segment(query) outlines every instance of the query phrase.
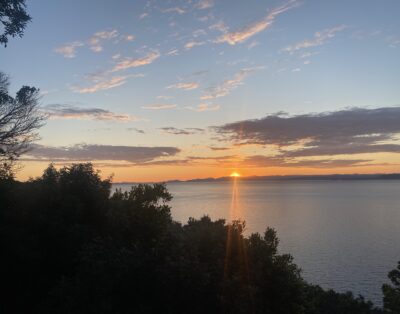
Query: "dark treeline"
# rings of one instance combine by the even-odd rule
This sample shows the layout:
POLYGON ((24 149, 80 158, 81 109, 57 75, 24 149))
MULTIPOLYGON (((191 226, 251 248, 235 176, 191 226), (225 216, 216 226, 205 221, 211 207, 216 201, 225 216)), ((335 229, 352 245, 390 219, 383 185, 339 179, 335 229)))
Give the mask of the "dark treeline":
MULTIPOLYGON (((243 235, 245 223, 237 221, 228 224, 223 220, 211 221, 207 216, 198 220, 190 219, 185 226, 173 221, 167 204, 172 198, 163 184, 138 185, 127 192, 118 191, 110 196, 111 180, 102 180, 91 164, 77 164, 57 170, 52 166, 45 170, 42 177, 23 183, 14 180, 11 171, 3 170, 0 175, 0 245, 1 253, 0 266, 1 290, 0 312, 7 313, 301 313, 384 313, 361 297, 325 290, 305 282, 291 256, 278 254, 278 239, 275 231, 269 228, 262 234, 243 235)), ((391 271, 393 285, 384 286, 386 311, 399 314, 399 271, 391 271)))

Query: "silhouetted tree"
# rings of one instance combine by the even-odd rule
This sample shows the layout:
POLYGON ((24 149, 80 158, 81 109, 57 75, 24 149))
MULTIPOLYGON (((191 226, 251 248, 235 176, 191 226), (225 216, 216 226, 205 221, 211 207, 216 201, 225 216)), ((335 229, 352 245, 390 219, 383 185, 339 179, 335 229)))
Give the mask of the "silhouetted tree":
POLYGON ((8 92, 9 83, 9 79, 4 73, 0 72, 0 162, 4 162, 8 160, 13 160, 22 153, 26 152, 28 145, 38 137, 34 131, 43 125, 44 117, 38 110, 39 90, 33 87, 24 86, 17 92, 15 97, 10 96, 8 92))
POLYGON ((0 43, 7 47, 8 39, 9 37, 22 36, 27 23, 31 20, 31 17, 27 14, 25 0, 0 0, 0 22, 2 25, 1 29, 3 33, 0 34, 0 43))
POLYGON ((0 181, 0 266, 1 290, 0 313, 118 314, 129 313, 197 313, 346 314, 371 314, 383 313, 361 297, 356 298, 350 293, 338 293, 310 285, 302 279, 300 271, 289 254, 278 254, 278 240, 275 230, 268 228, 264 234, 244 235, 245 223, 240 221, 227 223, 223 220, 212 221, 208 216, 197 219, 192 218, 184 225, 173 221, 168 203, 172 197, 164 184, 138 185, 125 192, 118 190, 110 197, 111 184, 109 179, 103 180, 90 164, 76 164, 57 170, 52 164, 45 170, 42 177, 22 183, 9 179, 0 181))
POLYGON ((392 285, 386 284, 382 285, 382 289, 384 296, 384 309, 389 313, 400 313, 400 262, 399 260, 397 268, 389 272, 388 276, 392 283, 392 285))

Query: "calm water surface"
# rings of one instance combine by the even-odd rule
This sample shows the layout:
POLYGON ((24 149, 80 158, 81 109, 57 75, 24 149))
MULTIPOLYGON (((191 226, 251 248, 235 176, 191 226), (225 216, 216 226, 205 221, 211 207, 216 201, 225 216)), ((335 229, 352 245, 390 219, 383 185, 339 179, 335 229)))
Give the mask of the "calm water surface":
MULTIPOLYGON (((389 270, 393 269, 400 258, 400 181, 312 181, 242 182, 238 181, 214 182, 172 183, 167 185, 174 198, 171 203, 173 219, 184 223, 191 217, 198 218, 207 214, 213 219, 223 218, 230 220, 239 218, 246 221, 247 233, 258 232, 262 233, 269 225, 277 230, 280 241, 280 252, 293 254, 296 263, 302 268, 304 278, 310 282, 339 291, 351 290, 355 294, 361 294, 378 305, 382 304, 381 284, 387 281, 386 276, 389 270)), ((125 189, 129 186, 117 186, 125 189)))

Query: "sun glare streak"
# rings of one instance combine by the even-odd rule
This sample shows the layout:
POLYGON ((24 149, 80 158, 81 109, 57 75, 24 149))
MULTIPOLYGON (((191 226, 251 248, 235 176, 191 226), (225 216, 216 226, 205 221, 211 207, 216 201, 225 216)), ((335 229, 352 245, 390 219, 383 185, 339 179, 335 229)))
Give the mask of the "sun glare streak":
MULTIPOLYGON (((250 280, 247 250, 245 241, 243 237, 243 233, 245 226, 245 222, 241 220, 242 209, 240 205, 239 188, 239 183, 237 179, 241 175, 234 171, 231 175, 234 179, 232 182, 232 192, 230 209, 229 214, 229 223, 227 227, 226 254, 224 264, 224 280, 228 280, 230 275, 239 275, 246 284, 250 285, 250 280)), ((253 301, 252 295, 250 295, 250 296, 253 301)))

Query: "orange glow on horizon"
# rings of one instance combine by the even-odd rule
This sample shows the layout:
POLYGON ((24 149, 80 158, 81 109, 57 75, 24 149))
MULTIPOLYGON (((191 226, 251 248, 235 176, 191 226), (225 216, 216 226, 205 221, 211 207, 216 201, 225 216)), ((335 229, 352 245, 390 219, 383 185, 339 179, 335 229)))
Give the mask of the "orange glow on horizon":
POLYGON ((230 177, 239 177, 242 175, 240 174, 239 173, 235 171, 236 172, 232 172, 230 175, 230 177))

